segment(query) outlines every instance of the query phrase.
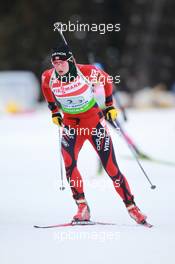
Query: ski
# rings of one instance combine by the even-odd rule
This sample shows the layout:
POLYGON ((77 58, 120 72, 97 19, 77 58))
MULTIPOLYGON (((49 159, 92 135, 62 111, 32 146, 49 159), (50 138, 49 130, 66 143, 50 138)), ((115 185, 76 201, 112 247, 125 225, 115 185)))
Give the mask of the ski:
POLYGON ((77 226, 85 226, 100 225, 118 225, 114 223, 99 222, 93 221, 73 221, 71 222, 60 224, 53 225, 43 226, 34 225, 35 228, 57 228, 62 227, 77 226))
MULTIPOLYGON (((175 162, 168 161, 154 158, 150 157, 145 155, 146 156, 138 156, 139 159, 152 162, 155 163, 163 165, 171 166, 175 166, 175 162)), ((128 159, 132 160, 133 158, 131 156, 127 155, 122 155, 122 158, 127 159, 128 159)))
MULTIPOLYGON (((118 224, 114 223, 99 222, 93 221, 74 221, 70 222, 61 224, 50 225, 46 226, 42 226, 34 225, 34 228, 44 229, 55 228, 64 227, 81 226, 86 226, 103 225, 115 225, 115 226, 118 224)), ((143 221, 143 222, 138 225, 140 225, 148 228, 152 228, 153 226, 153 225, 145 221, 143 221)))

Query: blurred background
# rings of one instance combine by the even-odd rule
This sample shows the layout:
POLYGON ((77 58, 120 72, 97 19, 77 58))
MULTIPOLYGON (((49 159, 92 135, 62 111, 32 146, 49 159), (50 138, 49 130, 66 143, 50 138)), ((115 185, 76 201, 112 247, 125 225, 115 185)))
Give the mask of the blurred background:
MULTIPOLYGON (((174 201, 175 171, 175 59, 175 0, 55 0, 46 1, 40 0, 1 0, 0 15, 0 250, 0 262, 4 264, 58 263, 58 259, 63 264, 80 262, 87 263, 117 263, 128 264, 140 264, 140 259, 143 263, 156 264, 173 263, 171 259, 175 259, 174 241, 175 233, 174 223, 175 213, 174 201), (104 170, 100 167, 97 155, 90 144, 86 142, 79 155, 78 166, 85 182, 86 197, 90 206, 93 220, 117 223, 117 226, 86 227, 74 229, 75 234, 85 230, 90 234, 96 231, 98 236, 101 232, 106 233, 119 231, 121 238, 117 240, 106 240, 103 244, 98 240, 67 239, 65 242, 58 239, 59 229, 34 230, 33 225, 46 225, 69 222, 77 209, 64 173, 65 192, 61 192, 60 156, 58 127, 52 124, 51 114, 41 93, 40 85, 42 72, 51 67, 50 58, 50 51, 59 42, 58 33, 53 31, 53 23, 60 21, 64 23, 105 24, 120 24, 120 31, 112 31, 104 33, 88 31, 64 32, 77 62, 84 64, 98 63, 113 77, 120 76, 120 83, 114 86, 114 96, 122 111, 119 120, 121 126, 151 180, 157 187, 153 192, 125 141, 115 130, 109 127, 118 163, 129 182, 139 208, 148 216, 148 221, 156 227, 149 231, 137 226, 129 217, 104 170)), ((71 229, 62 230, 68 233, 71 229)))
POLYGON ((175 91, 175 80, 174 76, 175 66, 175 37, 173 33, 175 29, 175 19, 174 14, 175 6, 175 2, 171 0, 89 0, 87 3, 81 0, 63 1, 52 0, 48 3, 40 0, 17 0, 11 1, 7 0, 1 3, 0 15, 1 19, 0 30, 0 110, 4 111, 4 104, 7 111, 13 109, 17 103, 17 97, 21 97, 21 103, 15 108, 24 108, 25 94, 29 92, 31 100, 42 102, 43 98, 39 88, 41 73, 51 66, 49 54, 52 47, 55 46, 56 41, 53 32, 53 23, 59 21, 66 23, 91 23, 120 24, 120 32, 111 31, 101 35, 99 32, 86 31, 64 32, 77 61, 84 64, 97 62, 101 63, 106 71, 113 76, 120 75, 120 84, 116 86, 124 106, 132 107, 170 107, 175 105, 174 93, 175 91), (12 86, 16 86, 16 96, 11 94, 12 90, 12 86), (25 86, 25 91, 18 86, 25 86))

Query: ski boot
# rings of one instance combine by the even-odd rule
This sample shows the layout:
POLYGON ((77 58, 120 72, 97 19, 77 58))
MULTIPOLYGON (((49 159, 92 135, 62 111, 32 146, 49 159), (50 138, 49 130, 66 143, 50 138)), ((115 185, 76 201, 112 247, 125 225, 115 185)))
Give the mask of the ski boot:
POLYGON ((127 207, 128 212, 132 219, 133 218, 138 224, 142 224, 146 223, 146 220, 147 216, 144 215, 136 205, 133 204, 127 207))
POLYGON ((78 209, 77 214, 73 217, 73 221, 90 221, 90 210, 88 205, 85 199, 81 200, 77 200, 76 203, 78 207, 78 209))

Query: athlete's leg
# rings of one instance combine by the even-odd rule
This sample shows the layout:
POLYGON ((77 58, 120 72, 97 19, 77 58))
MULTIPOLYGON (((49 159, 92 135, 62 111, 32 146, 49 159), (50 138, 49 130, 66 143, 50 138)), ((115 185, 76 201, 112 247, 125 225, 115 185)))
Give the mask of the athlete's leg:
POLYGON ((76 132, 72 134, 66 125, 63 130, 62 141, 62 153, 65 165, 67 179, 72 191, 73 197, 75 200, 84 199, 83 183, 82 178, 79 171, 77 167, 77 160, 79 152, 85 140, 82 136, 76 134, 76 132))
POLYGON ((126 206, 128 206, 132 204, 134 204, 134 198, 132 194, 128 183, 125 177, 121 172, 118 166, 116 159, 112 142, 111 138, 105 127, 99 122, 96 127, 96 129, 97 133, 92 133, 94 134, 89 137, 89 141, 90 141, 97 152, 100 158, 104 168, 112 180, 115 188, 117 192, 123 200, 126 206))
POLYGON ((70 130, 65 130, 67 129, 65 126, 64 131, 62 138, 62 153, 65 165, 67 179, 70 185, 72 191, 73 197, 78 207, 78 210, 76 214, 75 214, 73 218, 75 221, 79 221, 90 220, 90 210, 86 200, 83 188, 83 183, 82 178, 79 171, 77 167, 77 160, 79 152, 84 143, 85 139, 82 135, 77 134, 76 131, 77 130, 73 130, 75 133, 70 133, 70 130))

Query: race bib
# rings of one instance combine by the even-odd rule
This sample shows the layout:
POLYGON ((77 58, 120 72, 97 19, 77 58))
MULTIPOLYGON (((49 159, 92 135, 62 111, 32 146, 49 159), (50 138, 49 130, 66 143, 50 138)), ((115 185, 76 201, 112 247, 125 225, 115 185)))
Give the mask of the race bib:
POLYGON ((62 108, 63 112, 74 114, 79 113, 85 112, 86 111, 93 107, 93 106, 96 102, 94 96, 94 94, 90 86, 86 84, 84 80, 79 76, 78 77, 78 82, 76 79, 75 82, 71 82, 70 85, 67 84, 60 87, 60 86, 55 87, 55 81, 54 83, 54 87, 52 87, 52 91, 54 94, 57 100, 60 104, 62 108))

